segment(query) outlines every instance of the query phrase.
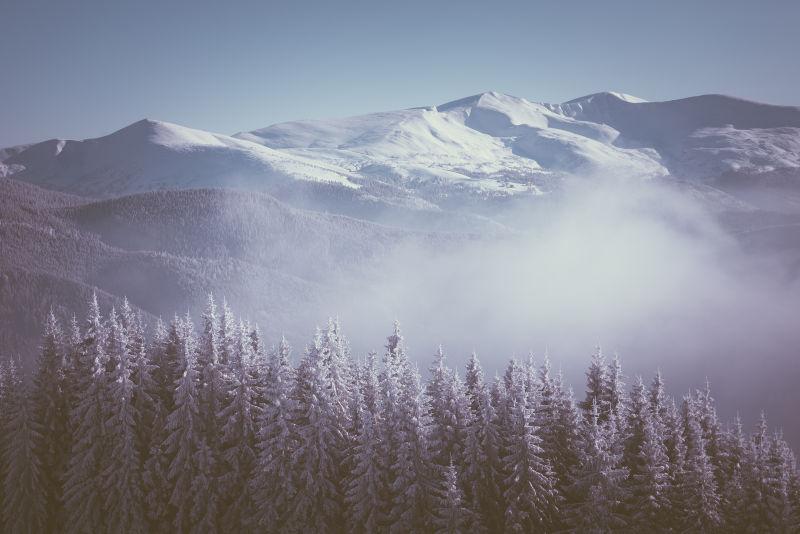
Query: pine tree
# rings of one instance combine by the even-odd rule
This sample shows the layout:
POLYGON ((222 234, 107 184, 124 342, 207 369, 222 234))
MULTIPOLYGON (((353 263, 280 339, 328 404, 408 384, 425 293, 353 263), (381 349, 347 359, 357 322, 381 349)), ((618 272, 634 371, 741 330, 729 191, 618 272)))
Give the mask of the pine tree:
POLYGON ((37 443, 41 443, 42 437, 41 428, 34 419, 33 408, 20 378, 12 366, 6 371, 8 376, 4 381, 3 407, 8 411, 2 431, 4 436, 2 455, 5 472, 2 507, 5 520, 5 529, 9 532, 34 534, 45 530, 47 517, 47 482, 42 471, 40 456, 36 451, 37 443))
POLYGON ((669 511, 668 490, 668 459, 660 428, 657 424, 641 377, 637 377, 634 383, 628 415, 627 433, 623 457, 624 463, 629 471, 628 490, 628 506, 631 517, 631 527, 637 530, 654 530, 665 528, 665 519, 669 511))
POLYGON ((109 356, 116 364, 108 382, 107 404, 105 408, 105 430, 108 454, 104 457, 101 476, 104 499, 104 530, 111 532, 129 532, 133 533, 146 531, 146 518, 144 508, 144 495, 141 473, 140 453, 137 442, 136 427, 138 416, 134 402, 136 387, 132 379, 134 358, 130 352, 137 344, 131 344, 125 327, 112 313, 110 317, 109 356))
POLYGON ((64 502, 66 514, 64 527, 67 532, 97 532, 103 530, 103 513, 102 468, 106 453, 106 410, 108 383, 106 368, 109 359, 106 354, 107 330, 102 320, 96 295, 92 296, 89 307, 87 326, 75 364, 75 388, 76 398, 70 413, 71 449, 64 484, 64 502))
POLYGON ((626 499, 624 484, 629 472, 622 464, 622 455, 613 445, 618 439, 613 419, 601 423, 597 402, 594 402, 590 412, 589 420, 582 439, 581 458, 574 474, 574 483, 570 491, 578 497, 577 502, 571 506, 566 515, 567 522, 574 532, 608 532, 626 528, 626 521, 620 510, 621 503, 626 499))
POLYGON ((779 435, 775 433, 770 440, 765 463, 764 476, 764 497, 768 527, 771 532, 791 532, 792 516, 792 503, 790 499, 790 486, 791 476, 794 472, 793 456, 789 448, 779 435))
POLYGON ((566 498, 567 488, 571 482, 570 475, 578 459, 578 439, 581 420, 571 392, 565 392, 560 371, 554 378, 550 373, 551 367, 549 358, 546 353, 539 371, 539 381, 540 385, 538 409, 536 413, 536 423, 539 427, 542 439, 542 458, 552 466, 555 479, 555 484, 559 494, 566 498))
MULTIPOLYGON (((399 323, 395 320, 393 334, 387 337, 386 351, 383 357, 383 369, 378 378, 380 393, 379 398, 380 414, 375 421, 378 425, 378 431, 380 439, 380 454, 384 461, 385 472, 381 478, 386 487, 381 493, 386 496, 386 501, 383 505, 383 514, 387 519, 387 525, 391 525, 392 502, 395 496, 394 487, 397 476, 395 468, 397 462, 402 436, 397 424, 401 417, 402 410, 401 401, 401 377, 406 361, 404 342, 399 323)), ((365 396, 365 403, 369 403, 369 398, 365 396)))
POLYGON ((199 416, 202 422, 199 431, 206 448, 198 452, 205 468, 210 470, 202 474, 209 479, 206 485, 210 502, 207 507, 217 510, 221 508, 221 496, 220 479, 223 468, 222 449, 222 412, 231 384, 233 369, 239 370, 241 366, 237 360, 236 347, 238 335, 235 328, 233 315, 225 304, 218 332, 216 309, 213 296, 209 295, 206 309, 202 317, 202 331, 197 349, 197 363, 199 378, 197 392, 199 416))
POLYGON ((463 497, 458 482, 458 474, 455 466, 451 461, 449 465, 444 471, 434 508, 434 515, 433 524, 435 532, 445 534, 459 534, 467 530, 469 512, 463 505, 463 497))
POLYGON ((620 359, 616 353, 609 365, 608 378, 608 404, 610 416, 614 418, 619 432, 624 434, 627 414, 627 397, 624 386, 625 386, 620 359))
POLYGON ((477 356, 473 354, 468 365, 467 378, 467 390, 472 412, 467 425, 463 472, 464 506, 470 510, 471 519, 470 530, 474 532, 482 531, 494 532, 502 529, 504 509, 500 486, 502 482, 502 464, 500 454, 500 435, 490 391, 483 380, 483 374, 477 356))
POLYGON ((291 458, 296 478, 296 493, 291 503, 290 524, 303 530, 323 533, 335 531, 343 522, 341 489, 338 484, 339 460, 337 456, 343 442, 343 436, 329 387, 328 376, 322 352, 322 333, 318 330, 314 341, 308 348, 297 370, 297 375, 293 396, 293 420, 297 437, 297 446, 291 458))
MULTIPOLYGON (((229 366, 233 359, 236 321, 227 301, 223 299, 222 311, 218 319, 219 326, 216 341, 218 345, 218 362, 223 366, 229 366)), ((210 295, 209 300, 213 300, 210 295)))
POLYGON ((609 369, 601 348, 598 344, 591 358, 590 366, 586 374, 587 378, 586 393, 585 400, 578 405, 584 410, 586 416, 590 418, 593 404, 597 404, 597 408, 599 416, 601 422, 605 421, 609 416, 611 412, 611 385, 609 375, 609 369))
POLYGON ((355 394, 359 408, 361 424, 355 442, 353 460, 353 471, 347 485, 346 495, 348 527, 348 532, 361 532, 366 533, 379 532, 384 528, 386 519, 384 514, 387 497, 385 493, 386 486, 384 478, 385 468, 380 452, 379 425, 375 421, 377 410, 368 406, 361 391, 356 391, 355 394))
POLYGON ((429 370, 431 378, 426 386, 427 418, 429 422, 428 435, 430 443, 430 449, 434 454, 433 461, 444 468, 448 463, 452 453, 453 437, 447 429, 452 429, 453 422, 447 406, 446 392, 452 371, 446 365, 446 358, 443 347, 439 345, 432 364, 429 370))
POLYGON ((713 466, 706 452, 706 445, 701 428, 696 404, 692 398, 688 396, 683 399, 681 414, 683 426, 683 436, 686 448, 684 468, 682 475, 677 482, 677 487, 682 499, 682 517, 685 528, 694 531, 712 532, 720 526, 719 508, 720 504, 713 466))
POLYGON ((4 490, 8 467, 5 460, 3 452, 7 447, 7 442, 8 432, 5 430, 10 427, 9 417, 13 413, 9 407, 11 387, 15 371, 12 361, 0 359, 0 532, 4 532, 8 529, 5 528, 6 520, 3 512, 4 490))
POLYGON ((225 528, 240 532, 244 529, 252 511, 252 497, 249 484, 256 460, 256 446, 257 422, 261 416, 261 407, 256 403, 259 396, 255 365, 248 330, 245 323, 239 325, 238 338, 234 348, 236 359, 242 362, 230 378, 231 395, 220 415, 223 424, 222 433, 223 459, 225 466, 220 482, 222 486, 222 494, 227 496, 223 518, 225 528))
POLYGON ((526 389, 526 372, 518 367, 511 373, 509 390, 510 416, 509 440, 507 444, 507 453, 503 459, 506 474, 504 498, 506 503, 505 520, 505 530, 511 532, 523 532, 546 530, 555 522, 558 501, 554 478, 550 465, 542 458, 541 439, 535 426, 533 417, 536 401, 530 398, 526 389))
POLYGON ((209 471, 214 467, 208 465, 207 450, 208 446, 203 437, 203 423, 198 396, 198 388, 199 376, 196 357, 196 342, 192 334, 191 321, 188 315, 182 323, 185 330, 181 336, 181 345, 178 357, 182 367, 182 372, 175 384, 173 407, 167 418, 167 428, 168 434, 165 444, 165 452, 170 459, 167 475, 171 488, 169 501, 172 511, 174 529, 179 532, 191 532, 208 526, 204 520, 213 502, 206 502, 203 509, 198 509, 197 503, 208 489, 209 471))
POLYGON ((737 413, 732 426, 723 435, 728 462, 723 471, 726 482, 724 488, 720 492, 720 511, 723 522, 722 531, 733 531, 739 529, 744 531, 747 524, 747 490, 745 486, 747 474, 750 469, 749 464, 748 443, 743 431, 741 420, 737 413))
POLYGON ((293 419, 294 409, 291 395, 295 388, 293 370, 290 365, 289 360, 291 350, 284 337, 278 347, 270 353, 265 394, 267 403, 259 421, 259 427, 256 464, 250 485, 253 495, 255 512, 250 521, 253 527, 269 528, 279 532, 290 530, 290 505, 293 501, 295 493, 295 478, 293 470, 292 456, 296 448, 297 438, 293 419))
POLYGON ((391 468, 393 476, 392 487, 392 500, 390 516, 390 532, 403 532, 407 529, 414 531, 424 531, 431 527, 431 507, 430 496, 434 488, 434 477, 425 430, 426 426, 424 411, 422 404, 419 372, 403 357, 399 362, 399 394, 395 419, 386 421, 387 425, 395 427, 397 434, 397 453, 391 468))
POLYGON ((429 426, 427 431, 429 447, 433 454, 431 459, 438 468, 443 472, 452 460, 458 465, 463 464, 464 446, 469 414, 469 402, 458 374, 446 367, 444 353, 440 345, 431 370, 431 379, 427 387, 428 422, 429 426))
POLYGON ((68 433, 68 400, 65 396, 65 374, 62 347, 63 342, 61 329, 51 308, 46 321, 43 341, 33 382, 32 397, 33 422, 40 432, 40 438, 35 445, 37 458, 41 468, 41 474, 46 503, 45 512, 45 524, 47 530, 56 530, 61 514, 61 486, 65 469, 69 444, 68 433))
MULTIPOLYGON (((167 427, 167 418, 174 409, 174 389, 183 371, 180 360, 184 337, 190 334, 180 318, 175 316, 168 330, 160 319, 156 322, 150 352, 153 369, 151 373, 152 387, 152 421, 150 434, 144 436, 147 453, 142 475, 149 528, 151 532, 171 532, 173 521, 172 509, 169 504, 172 492, 168 478, 168 473, 171 459, 167 451, 167 442, 170 432, 167 427)), ((143 383, 141 392, 150 389, 143 383)))

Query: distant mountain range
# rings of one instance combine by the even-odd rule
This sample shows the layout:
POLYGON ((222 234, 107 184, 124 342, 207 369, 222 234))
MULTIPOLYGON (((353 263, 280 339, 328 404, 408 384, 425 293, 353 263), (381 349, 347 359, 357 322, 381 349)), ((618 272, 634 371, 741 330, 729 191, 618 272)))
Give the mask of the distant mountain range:
POLYGON ((41 319, 51 304, 78 305, 95 286, 109 305, 127 294, 140 309, 152 315, 172 312, 177 302, 193 309, 210 289, 236 300, 238 308, 274 331, 290 330, 298 313, 313 310, 313 303, 338 274, 358 272, 411 239, 439 249, 451 242, 523 231, 507 215, 511 206, 528 208, 557 195, 570 179, 590 181, 613 177, 629 180, 663 181, 699 200, 747 245, 760 250, 778 251, 800 267, 800 239, 796 238, 800 215, 800 108, 766 105, 715 94, 665 102, 649 102, 620 93, 599 93, 560 104, 542 104, 491 91, 440 105, 339 119, 291 122, 228 136, 145 119, 106 136, 82 141, 54 140, 0 150, 0 242, 0 341, 9 351, 32 352, 41 319), (248 280, 262 280, 255 290, 248 280))
POLYGON ((73 194, 105 198, 156 190, 220 187, 266 192, 294 205, 376 220, 385 216, 400 224, 423 217, 425 226, 457 212, 476 230, 493 226, 480 218, 496 212, 509 198, 541 195, 557 191, 565 178, 614 176, 647 179, 670 177, 727 191, 756 183, 795 187, 800 181, 800 108, 762 104, 720 95, 707 95, 665 102, 648 102, 620 93, 599 93, 560 104, 542 104, 490 91, 437 106, 379 113, 341 119, 290 122, 228 136, 152 120, 142 120, 106 136, 82 141, 51 140, 36 144, 0 150, 0 175, 73 194))

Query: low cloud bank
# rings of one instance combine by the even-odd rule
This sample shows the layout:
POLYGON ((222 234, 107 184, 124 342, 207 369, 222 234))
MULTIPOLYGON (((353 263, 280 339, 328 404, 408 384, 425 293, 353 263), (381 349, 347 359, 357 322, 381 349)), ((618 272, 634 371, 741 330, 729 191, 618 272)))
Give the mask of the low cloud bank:
POLYGON ((593 346, 599 342, 607 352, 619 352, 628 377, 641 374, 647 378, 661 367, 673 394, 680 395, 709 378, 725 419, 740 411, 747 423, 753 422, 760 408, 796 443, 800 442, 800 423, 791 410, 800 403, 798 351, 800 344, 800 289, 796 282, 786 282, 785 267, 778 259, 748 254, 711 217, 706 209, 673 188, 628 179, 613 183, 582 180, 555 198, 516 209, 512 224, 521 231, 513 237, 467 241, 437 252, 413 243, 405 244, 366 274, 345 283, 320 313, 338 314, 358 353, 379 348, 395 317, 401 321, 412 354, 424 369, 439 342, 444 345, 453 365, 462 366, 469 352, 476 350, 490 373, 501 370, 511 356, 526 357, 529 350, 540 356, 547 349, 556 365, 561 365, 579 397, 583 394, 583 373, 593 346))

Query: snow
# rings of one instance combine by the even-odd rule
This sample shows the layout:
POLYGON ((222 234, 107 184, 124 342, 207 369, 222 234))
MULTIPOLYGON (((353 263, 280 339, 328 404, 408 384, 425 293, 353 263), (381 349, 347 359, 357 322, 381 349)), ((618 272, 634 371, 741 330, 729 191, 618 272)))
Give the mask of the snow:
POLYGON ((486 92, 435 106, 376 113, 338 119, 287 122, 229 136, 146 119, 104 137, 82 141, 50 140, 30 146, 0 151, 0 174, 74 193, 108 196, 167 188, 228 187, 263 190, 300 181, 333 184, 380 198, 387 185, 418 203, 436 202, 437 196, 455 194, 497 195, 536 194, 553 190, 562 178, 574 175, 597 177, 625 175, 645 179, 672 176, 695 181, 716 178, 730 171, 759 173, 800 167, 800 109, 752 102, 721 95, 706 95, 665 102, 651 102, 620 92, 600 92, 559 104, 540 103, 496 92, 486 92))

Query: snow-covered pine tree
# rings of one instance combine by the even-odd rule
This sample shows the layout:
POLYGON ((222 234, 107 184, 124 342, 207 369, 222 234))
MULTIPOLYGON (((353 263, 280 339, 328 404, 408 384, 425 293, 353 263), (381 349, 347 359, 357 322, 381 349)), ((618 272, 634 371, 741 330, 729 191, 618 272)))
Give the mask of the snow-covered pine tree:
POLYGON ((435 532, 443 534, 459 534, 466 531, 470 521, 470 514, 468 510, 463 504, 463 495, 459 486, 457 469, 451 461, 447 468, 443 470, 435 500, 433 515, 433 526, 435 532))
POLYGON ((472 352, 466 366, 466 371, 464 383, 467 397, 468 397, 471 414, 475 416, 480 408, 482 392, 486 387, 483 371, 480 361, 476 352, 472 352))
POLYGON ((376 407, 370 407, 365 401, 365 394, 361 391, 376 387, 374 369, 368 362, 365 370, 364 387, 355 391, 354 395, 358 408, 360 424, 353 449, 352 461, 353 467, 352 473, 347 482, 345 498, 347 506, 347 532, 379 533, 386 527, 384 514, 388 497, 386 493, 386 484, 383 478, 386 472, 383 458, 380 453, 379 425, 375 420, 377 413, 376 407))
POLYGON ((144 506, 144 491, 141 476, 142 472, 136 430, 138 415, 134 402, 136 386, 132 379, 134 360, 131 349, 142 350, 137 343, 131 343, 125 326, 112 312, 109 321, 109 360, 115 362, 115 366, 108 379, 105 412, 105 434, 107 454, 103 458, 101 478, 104 499, 103 530, 109 532, 147 532, 144 506))
POLYGON ((322 334, 321 351, 333 408, 340 420, 339 424, 346 429, 349 425, 349 417, 350 397, 352 393, 351 389, 353 382, 349 344, 342 332, 338 319, 329 318, 327 327, 322 334))
POLYGON ((47 518, 47 499, 46 484, 39 455, 36 450, 42 439, 41 429, 34 418, 34 411, 27 390, 13 366, 7 369, 3 397, 4 401, 3 408, 8 412, 4 418, 3 441, 2 457, 5 470, 2 506, 5 530, 9 532, 32 534, 45 531, 47 518))
POLYGON ((557 491, 564 499, 568 498, 567 489, 571 481, 570 475, 578 459, 578 446, 581 418, 574 400, 571 391, 564 392, 563 379, 560 371, 554 378, 551 374, 551 366, 549 357, 546 353, 539 369, 539 381, 540 387, 538 409, 535 415, 542 439, 542 457, 552 466, 557 491))
POLYGON ((500 436, 490 392, 484 381, 481 365, 474 352, 467 366, 467 391, 471 412, 467 426, 462 478, 464 493, 464 506, 469 509, 471 517, 470 530, 474 532, 496 532, 502 528, 504 511, 500 486, 502 482, 502 464, 500 456, 500 436))
POLYGON ((660 369, 658 369, 650 384, 648 394, 649 407, 653 416, 653 421, 660 433, 664 433, 664 427, 668 406, 668 400, 665 391, 665 384, 660 369))
POLYGON ((706 448, 706 452, 712 464, 719 495, 724 493, 726 480, 724 476, 724 471, 729 461, 727 457, 728 452, 724 449, 721 427, 717 415, 714 400, 711 394, 710 381, 706 377, 704 388, 696 392, 695 397, 698 418, 706 448))
POLYGON ((76 396, 70 414, 71 448, 64 482, 65 532, 100 532, 106 527, 103 523, 104 497, 102 486, 102 463, 106 456, 106 417, 108 385, 106 366, 109 359, 106 354, 108 332, 100 313, 97 297, 93 293, 87 316, 87 325, 75 363, 74 376, 74 391, 76 396))
POLYGON ((608 376, 608 403, 611 417, 615 418, 615 423, 620 434, 624 434, 627 414, 627 397, 621 363, 618 355, 616 353, 609 365, 608 376))
POLYGON ((457 465, 463 465, 467 427, 470 415, 469 402, 457 372, 448 369, 444 364, 444 355, 440 346, 432 371, 432 378, 428 388, 427 402, 428 406, 428 422, 427 437, 431 454, 431 461, 443 473, 451 461, 457 465))
POLYGON ((665 528, 665 520, 669 513, 668 488, 668 459, 659 426, 657 426, 642 379, 637 376, 634 382, 628 413, 627 435, 624 449, 623 460, 630 473, 627 483, 628 495, 627 502, 631 528, 637 531, 660 530, 665 528))
POLYGON ((183 372, 180 357, 184 334, 189 335, 180 318, 175 316, 167 330, 162 320, 158 319, 154 331, 150 351, 153 368, 151 376, 153 384, 151 397, 153 407, 151 431, 146 437, 147 454, 142 475, 145 494, 146 510, 150 532, 172 532, 173 517, 169 503, 172 491, 168 476, 171 457, 167 453, 167 442, 170 432, 167 427, 167 418, 174 409, 174 393, 175 385, 183 372))
POLYGON ((133 407, 135 415, 135 422, 134 426, 136 438, 136 447, 143 467, 149 458, 150 452, 150 438, 156 431, 154 425, 158 410, 157 403, 157 387, 153 374, 156 368, 150 358, 146 344, 133 342, 130 346, 132 351, 130 355, 131 377, 134 386, 133 407))
MULTIPOLYGON (((379 404, 380 413, 375 422, 378 426, 380 441, 380 454, 385 464, 385 472, 382 477, 386 487, 382 494, 387 496, 383 514, 387 519, 389 525, 394 491, 394 485, 397 475, 395 471, 401 440, 400 430, 397 425, 401 414, 401 374, 405 365, 407 365, 404 342, 399 323, 395 320, 393 333, 387 337, 386 351, 383 357, 383 367, 378 379, 380 400, 379 404)), ((369 403, 369 398, 365 396, 365 403, 369 403)))
POLYGON ((624 484, 629 472, 622 464, 622 453, 615 450, 614 443, 618 440, 613 418, 604 423, 600 421, 598 404, 595 400, 590 410, 588 422, 584 429, 580 459, 574 474, 574 482, 569 492, 577 497, 577 501, 566 511, 565 518, 572 532, 604 533, 626 528, 626 520, 620 509, 622 503, 626 497, 624 484))
POLYGON ((610 387, 609 368, 607 364, 600 345, 597 345, 591 357, 590 366, 586 373, 587 380, 586 387, 586 395, 584 400, 580 402, 579 406, 583 410, 587 417, 591 417, 592 407, 596 402, 599 416, 601 422, 607 420, 611 412, 610 387))
POLYGON ((681 408, 681 416, 683 428, 683 437, 686 449, 684 467, 682 475, 677 482, 677 489, 681 497, 680 506, 681 511, 680 515, 685 529, 692 531, 707 532, 716 530, 721 525, 721 519, 719 514, 720 504, 713 465, 706 451, 706 445, 700 423, 697 404, 690 396, 685 396, 681 408))
POLYGON ((737 414, 731 427, 723 433, 724 447, 726 451, 727 463, 723 470, 724 476, 726 481, 724 489, 720 492, 720 512, 723 520, 722 531, 734 531, 738 529, 746 531, 747 519, 747 498, 745 485, 750 467, 749 445, 745 436, 740 418, 737 414))
POLYGON ((791 478, 795 471, 793 456, 789 448, 780 435, 776 433, 771 437, 767 454, 765 459, 764 480, 764 500, 766 511, 767 527, 769 531, 777 533, 792 532, 792 520, 793 512, 790 491, 791 478))
POLYGON ((429 426, 427 430, 430 449, 432 453, 432 461, 443 468, 447 466, 451 456, 454 436, 449 430, 453 429, 452 413, 448 410, 446 392, 453 371, 446 366, 446 358, 443 347, 439 345, 434 356, 433 362, 429 370, 430 378, 426 386, 426 407, 429 426))
MULTIPOLYGON (((326 387, 329 393, 331 405, 336 420, 337 432, 341 437, 340 449, 332 452, 337 468, 334 478, 335 483, 342 498, 346 489, 346 481, 352 469, 351 453, 355 442, 355 426, 359 422, 352 419, 359 414, 354 409, 355 404, 353 396, 356 385, 356 377, 357 371, 350 356, 349 343, 343 333, 338 319, 329 318, 327 326, 322 333, 320 350, 326 381, 326 387)), ((344 507, 343 500, 340 506, 344 507)))
POLYGON ((392 483, 392 499, 389 532, 424 531, 431 528, 431 504, 430 497, 434 489, 436 473, 433 472, 425 429, 427 425, 423 406, 419 372, 404 357, 399 362, 399 393, 397 407, 396 418, 385 423, 395 427, 397 434, 397 454, 391 470, 394 477, 392 483))
POLYGON ((538 428, 534 425, 534 415, 538 400, 529 398, 529 394, 526 390, 527 374, 525 368, 512 365, 507 375, 508 381, 510 426, 507 430, 506 454, 503 459, 506 477, 504 485, 505 513, 505 531, 518 532, 545 531, 552 528, 558 512, 558 496, 551 466, 542 458, 541 439, 538 428))
POLYGON ((215 503, 208 501, 204 510, 198 510, 196 504, 207 488, 209 473, 211 466, 205 465, 205 454, 208 447, 203 438, 203 420, 200 413, 200 403, 198 397, 199 372, 197 368, 196 343, 189 315, 178 326, 182 327, 179 337, 181 345, 177 357, 182 368, 180 377, 176 380, 172 412, 168 414, 166 427, 168 434, 164 444, 165 452, 170 461, 167 473, 171 491, 169 499, 174 529, 179 532, 191 532, 207 526, 204 522, 208 509, 212 509, 215 503))
POLYGON ((46 502, 44 523, 47 530, 55 530, 61 518, 62 498, 61 494, 69 444, 69 429, 67 424, 69 409, 68 400, 65 395, 65 376, 62 332, 51 308, 46 320, 43 340, 31 391, 33 424, 40 430, 39 439, 35 447, 41 471, 42 485, 46 502))
POLYGON ((256 403, 260 394, 256 376, 256 363, 254 359, 247 326, 243 322, 239 324, 237 340, 234 346, 234 358, 242 363, 231 372, 229 398, 219 416, 223 423, 222 432, 222 458, 224 466, 220 480, 223 503, 222 524, 228 529, 239 532, 244 530, 252 513, 252 494, 249 486, 256 460, 256 445, 257 423, 261 416, 261 407, 256 403))
POLYGON ((291 394, 295 390, 294 371, 289 362, 291 348, 284 337, 278 347, 271 351, 268 362, 269 366, 265 394, 267 403, 262 413, 259 423, 256 466, 250 484, 254 502, 254 514, 250 521, 253 528, 264 529, 271 529, 277 532, 290 531, 290 507, 295 495, 295 479, 293 469, 292 456, 297 447, 297 438, 293 419, 294 409, 291 394))
POLYGON ((216 338, 218 345, 218 362, 225 367, 231 365, 234 349, 236 320, 228 304, 226 299, 223 299, 222 310, 218 318, 219 329, 216 338))
POLYGON ((12 372, 15 372, 12 361, 0 358, 0 531, 5 532, 5 517, 3 511, 4 491, 7 469, 6 463, 2 453, 6 447, 7 432, 4 430, 9 427, 8 419, 12 411, 8 408, 10 385, 12 378, 12 372))
POLYGON ((296 483, 296 493, 290 504, 291 509, 289 524, 301 530, 317 532, 336 532, 343 524, 343 500, 339 483, 339 454, 345 439, 331 393, 322 347, 322 332, 318 329, 314 341, 308 348, 298 367, 293 395, 293 418, 298 444, 292 455, 292 462, 296 483))

